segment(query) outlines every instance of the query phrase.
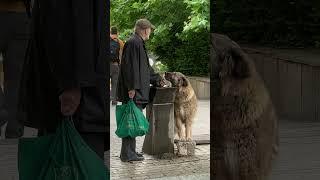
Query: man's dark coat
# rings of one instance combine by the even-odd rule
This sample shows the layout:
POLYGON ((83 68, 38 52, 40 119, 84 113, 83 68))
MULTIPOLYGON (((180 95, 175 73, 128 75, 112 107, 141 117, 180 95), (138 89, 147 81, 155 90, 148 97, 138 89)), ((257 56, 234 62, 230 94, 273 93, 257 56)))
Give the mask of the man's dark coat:
POLYGON ((134 100, 137 103, 142 104, 146 104, 150 102, 151 97, 149 96, 150 92, 150 84, 156 85, 161 79, 160 75, 154 72, 153 68, 149 65, 149 60, 143 39, 137 34, 133 34, 131 38, 126 42, 123 50, 123 54, 121 63, 120 72, 118 83, 118 100, 125 103, 129 99, 128 95, 128 91, 133 89, 136 90, 136 94, 134 100))
POLYGON ((107 78, 109 67, 107 50, 109 47, 107 24, 107 1, 77 0, 36 0, 32 8, 33 32, 33 36, 29 43, 24 66, 23 79, 21 84, 20 103, 20 109, 26 113, 25 125, 36 128, 45 128, 54 129, 59 121, 63 118, 60 109, 59 96, 63 90, 73 88, 81 88, 82 94, 81 103, 74 117, 74 121, 78 130, 82 132, 107 132, 107 125, 108 110, 107 98, 107 78))

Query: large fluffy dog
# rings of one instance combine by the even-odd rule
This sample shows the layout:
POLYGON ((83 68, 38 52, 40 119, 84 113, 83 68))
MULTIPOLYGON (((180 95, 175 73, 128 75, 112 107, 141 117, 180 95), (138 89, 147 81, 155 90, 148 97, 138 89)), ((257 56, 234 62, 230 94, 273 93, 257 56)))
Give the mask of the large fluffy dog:
POLYGON ((215 179, 224 180, 262 180, 267 178, 271 170, 272 162, 278 151, 278 128, 277 119, 274 108, 267 90, 262 80, 256 71, 254 63, 242 50, 236 43, 224 35, 216 34, 211 34, 211 47, 212 76, 213 80, 211 88, 213 97, 212 119, 213 127, 212 131, 213 135, 213 149, 214 173, 215 179))
POLYGON ((188 79, 182 73, 176 72, 166 72, 165 75, 165 79, 171 82, 172 86, 173 87, 177 87, 177 90, 174 103, 174 107, 175 127, 175 132, 180 140, 186 140, 191 141, 192 139, 192 126, 197 110, 197 98, 195 93, 188 79), (183 125, 185 128, 185 135, 184 137, 183 129, 183 125))

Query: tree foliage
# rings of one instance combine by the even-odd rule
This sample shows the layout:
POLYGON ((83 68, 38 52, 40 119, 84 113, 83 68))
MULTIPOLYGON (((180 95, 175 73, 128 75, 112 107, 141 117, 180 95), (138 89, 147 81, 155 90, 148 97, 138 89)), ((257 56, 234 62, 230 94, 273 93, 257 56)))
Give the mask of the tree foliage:
POLYGON ((283 0, 279 1, 275 0, 262 0, 258 1, 254 0, 240 0, 236 1, 228 0, 215 0, 217 1, 212 1, 214 5, 213 9, 215 18, 212 25, 212 30, 216 32, 221 32, 229 35, 236 40, 240 40, 245 42, 275 46, 306 47, 316 47, 320 45, 320 1, 316 0, 311 0, 307 1, 301 0, 283 0))
POLYGON ((178 71, 188 75, 207 76, 208 72, 209 52, 208 48, 209 32, 209 0, 127 0, 111 0, 111 26, 114 25, 120 29, 121 37, 123 39, 127 39, 133 32, 134 25, 137 19, 142 18, 146 18, 152 22, 156 27, 156 28, 150 40, 147 44, 149 50, 159 58, 157 59, 167 66, 169 71, 178 71))

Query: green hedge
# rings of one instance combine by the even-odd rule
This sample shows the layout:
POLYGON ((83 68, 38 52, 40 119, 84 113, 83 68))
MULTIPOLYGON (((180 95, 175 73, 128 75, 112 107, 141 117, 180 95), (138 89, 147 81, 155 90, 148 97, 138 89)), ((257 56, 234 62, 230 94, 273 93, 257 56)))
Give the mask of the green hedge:
POLYGON ((316 0, 265 0, 239 0, 235 1, 229 0, 217 0, 212 2, 213 7, 212 8, 214 19, 212 22, 212 31, 226 34, 235 40, 247 43, 260 44, 274 46, 305 47, 320 47, 320 1, 316 0))
POLYGON ((159 55, 159 60, 167 66, 169 71, 176 71, 192 76, 208 76, 209 68, 209 49, 208 45, 209 41, 208 31, 203 30, 199 32, 194 32, 192 37, 187 40, 182 40, 176 39, 170 44, 166 44, 165 46, 154 48, 154 52, 159 55))

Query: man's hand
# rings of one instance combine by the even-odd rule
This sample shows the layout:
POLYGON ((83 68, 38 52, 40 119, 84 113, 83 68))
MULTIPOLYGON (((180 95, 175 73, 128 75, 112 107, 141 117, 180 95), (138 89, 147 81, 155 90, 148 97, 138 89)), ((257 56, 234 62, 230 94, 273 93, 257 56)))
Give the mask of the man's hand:
POLYGON ((164 78, 162 77, 161 76, 160 80, 157 81, 156 86, 159 87, 165 87, 166 83, 164 78))
POLYGON ((131 90, 129 91, 128 92, 129 98, 132 99, 134 98, 135 94, 135 90, 131 90))
POLYGON ((161 87, 165 87, 166 83, 164 78, 163 77, 160 81, 160 83, 159 83, 161 87))
POLYGON ((61 111, 64 116, 70 116, 74 114, 78 107, 80 103, 81 97, 81 90, 79 89, 68 89, 70 90, 65 90, 59 97, 60 103, 61 101, 61 111))

